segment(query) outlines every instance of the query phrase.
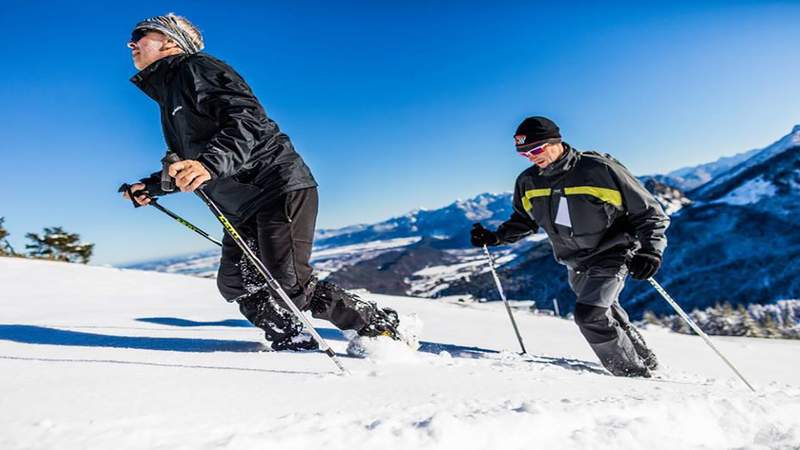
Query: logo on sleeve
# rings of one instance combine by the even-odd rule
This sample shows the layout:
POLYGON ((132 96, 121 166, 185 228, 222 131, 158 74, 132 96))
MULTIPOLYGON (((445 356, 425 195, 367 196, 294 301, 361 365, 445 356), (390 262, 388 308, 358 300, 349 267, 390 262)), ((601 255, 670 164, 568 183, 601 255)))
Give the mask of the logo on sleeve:
POLYGON ((174 116, 177 112, 183 108, 182 106, 178 106, 172 111, 171 115, 174 116))

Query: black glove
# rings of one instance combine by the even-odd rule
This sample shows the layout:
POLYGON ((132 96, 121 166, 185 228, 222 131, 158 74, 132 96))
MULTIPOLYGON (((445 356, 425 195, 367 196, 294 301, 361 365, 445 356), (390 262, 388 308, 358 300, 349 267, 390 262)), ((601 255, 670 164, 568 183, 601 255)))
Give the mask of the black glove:
POLYGON ((471 244, 476 247, 481 247, 485 245, 490 246, 494 246, 499 244, 500 240, 496 233, 486 229, 479 223, 473 225, 471 232, 471 244))
POLYGON ((645 280, 651 278, 659 269, 661 265, 662 259, 660 255, 645 251, 638 251, 627 264, 631 275, 634 279, 641 280, 645 280))

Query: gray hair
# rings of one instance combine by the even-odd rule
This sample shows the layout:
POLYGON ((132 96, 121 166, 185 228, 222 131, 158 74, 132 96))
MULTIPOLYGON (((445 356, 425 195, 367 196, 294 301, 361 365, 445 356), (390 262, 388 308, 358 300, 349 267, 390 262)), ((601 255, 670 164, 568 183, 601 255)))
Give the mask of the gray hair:
POLYGON ((176 43, 185 53, 192 54, 196 53, 204 48, 204 43, 202 35, 198 29, 186 18, 172 13, 168 13, 165 15, 152 17, 139 22, 134 28, 134 30, 143 29, 156 31, 165 35, 176 43))

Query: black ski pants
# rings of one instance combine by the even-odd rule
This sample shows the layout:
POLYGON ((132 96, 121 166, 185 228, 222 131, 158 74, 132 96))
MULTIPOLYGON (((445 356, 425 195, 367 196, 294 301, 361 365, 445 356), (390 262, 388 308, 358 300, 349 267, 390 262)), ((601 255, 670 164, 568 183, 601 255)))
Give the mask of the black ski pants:
POLYGON ((645 365, 643 360, 645 348, 638 348, 641 338, 631 324, 628 315, 619 303, 619 296, 624 287, 628 268, 622 263, 600 264, 579 270, 569 268, 568 273, 570 286, 576 295, 576 305, 574 313, 574 320, 587 341, 606 369, 614 375, 629 375, 643 373, 645 365))
MULTIPOLYGON (((316 187, 288 192, 263 207, 247 220, 237 225, 237 229, 295 304, 302 310, 311 310, 314 317, 331 321, 337 328, 360 330, 371 320, 374 305, 359 299, 329 282, 316 280, 312 274, 313 270, 310 261, 318 207, 318 195, 316 187)), ((223 239, 222 254, 217 279, 218 290, 227 301, 238 301, 241 313, 252 323, 266 332, 267 339, 275 341, 299 334, 302 326, 277 295, 264 286, 265 280, 247 260, 232 238, 226 234, 223 239)))

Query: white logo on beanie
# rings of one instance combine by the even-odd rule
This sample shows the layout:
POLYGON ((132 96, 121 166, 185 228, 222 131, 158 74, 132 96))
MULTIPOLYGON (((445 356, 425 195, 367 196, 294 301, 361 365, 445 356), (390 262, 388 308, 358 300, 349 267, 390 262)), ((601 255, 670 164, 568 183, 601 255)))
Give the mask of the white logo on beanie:
POLYGON ((526 139, 526 135, 518 135, 514 136, 516 144, 517 145, 521 145, 525 144, 526 139))

